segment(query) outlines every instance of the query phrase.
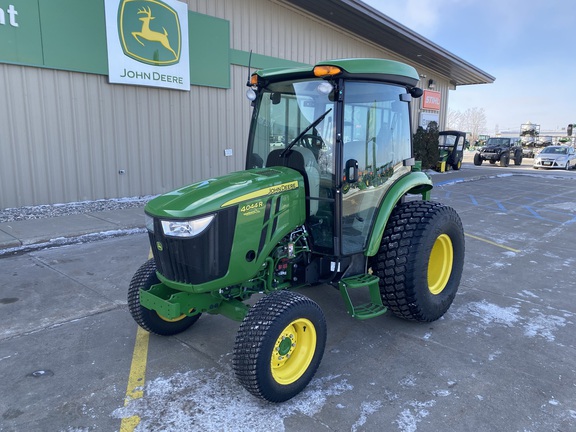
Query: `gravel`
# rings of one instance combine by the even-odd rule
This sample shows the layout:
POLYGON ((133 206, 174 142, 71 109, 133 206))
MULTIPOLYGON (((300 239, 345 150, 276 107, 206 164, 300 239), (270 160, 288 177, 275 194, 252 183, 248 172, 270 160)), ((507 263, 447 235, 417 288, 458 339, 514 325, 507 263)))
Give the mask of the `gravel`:
POLYGON ((151 199, 155 196, 142 196, 135 197, 108 199, 57 204, 30 206, 15 208, 0 209, 0 223, 18 221, 48 218, 92 212, 97 212, 122 209, 138 207, 142 207, 151 199))

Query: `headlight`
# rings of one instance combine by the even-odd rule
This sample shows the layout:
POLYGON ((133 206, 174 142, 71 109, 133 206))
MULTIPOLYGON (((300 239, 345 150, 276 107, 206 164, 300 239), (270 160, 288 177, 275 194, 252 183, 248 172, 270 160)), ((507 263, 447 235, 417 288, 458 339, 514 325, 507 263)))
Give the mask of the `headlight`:
POLYGON ((214 215, 210 215, 202 218, 190 220, 165 220, 161 221, 163 231, 166 236, 171 237, 191 237, 199 235, 207 228, 214 218, 214 215))

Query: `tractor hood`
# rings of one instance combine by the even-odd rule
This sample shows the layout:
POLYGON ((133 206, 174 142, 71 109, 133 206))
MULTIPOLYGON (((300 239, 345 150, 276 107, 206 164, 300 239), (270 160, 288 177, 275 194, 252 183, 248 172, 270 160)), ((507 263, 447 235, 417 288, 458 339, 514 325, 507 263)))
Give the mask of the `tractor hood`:
POLYGON ((224 208, 244 202, 252 201, 291 190, 304 189, 304 182, 301 174, 289 168, 280 167, 262 168, 231 173, 223 176, 198 182, 159 196, 151 200, 145 207, 145 211, 149 216, 170 219, 190 218, 203 215, 210 212, 215 212, 224 208))

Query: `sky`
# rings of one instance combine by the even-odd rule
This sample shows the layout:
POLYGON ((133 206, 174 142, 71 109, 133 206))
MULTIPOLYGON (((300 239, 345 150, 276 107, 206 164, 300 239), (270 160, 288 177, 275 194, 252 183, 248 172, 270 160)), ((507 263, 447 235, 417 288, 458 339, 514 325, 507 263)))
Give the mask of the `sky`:
POLYGON ((496 78, 493 84, 461 86, 449 93, 449 110, 464 112, 469 108, 483 108, 486 115, 486 133, 494 135, 496 131, 519 130, 521 124, 529 122, 540 125, 540 131, 559 131, 570 123, 576 123, 576 8, 576 0, 361 0, 364 2, 455 55, 496 78))

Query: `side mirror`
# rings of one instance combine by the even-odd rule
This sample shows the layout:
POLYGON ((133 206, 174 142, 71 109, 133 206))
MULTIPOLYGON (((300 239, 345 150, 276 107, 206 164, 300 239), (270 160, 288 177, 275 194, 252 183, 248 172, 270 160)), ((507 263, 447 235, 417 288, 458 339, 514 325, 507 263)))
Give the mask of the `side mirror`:
POLYGON ((417 87, 414 87, 409 90, 410 95, 415 98, 419 98, 423 95, 423 91, 422 89, 417 87))
POLYGON ((272 102, 273 105, 276 105, 280 103, 281 97, 281 93, 277 92, 273 93, 271 93, 270 98, 272 102))
POLYGON ((345 168, 345 178, 347 183, 354 183, 358 182, 359 178, 358 173, 358 161, 354 159, 350 159, 346 161, 345 168))

